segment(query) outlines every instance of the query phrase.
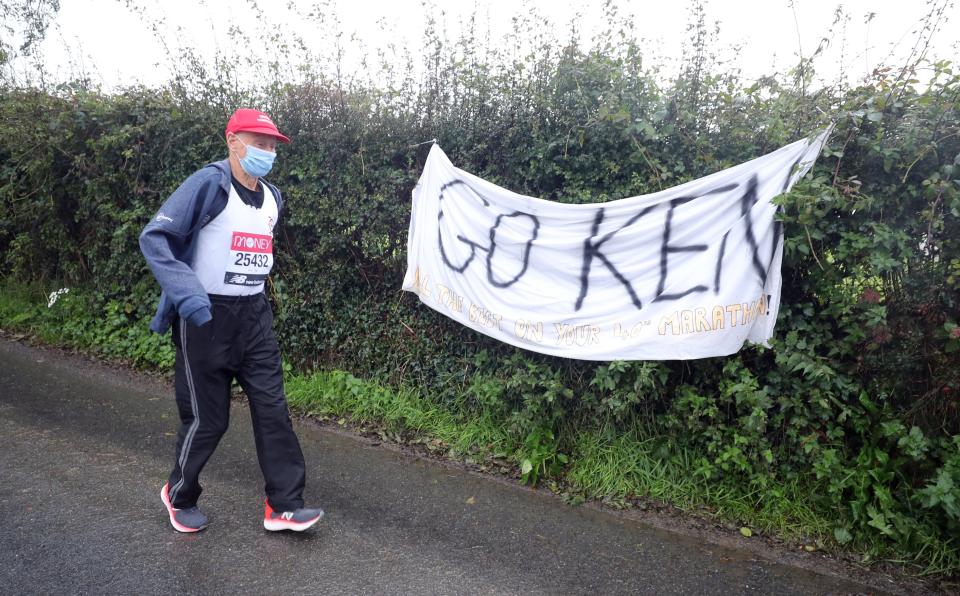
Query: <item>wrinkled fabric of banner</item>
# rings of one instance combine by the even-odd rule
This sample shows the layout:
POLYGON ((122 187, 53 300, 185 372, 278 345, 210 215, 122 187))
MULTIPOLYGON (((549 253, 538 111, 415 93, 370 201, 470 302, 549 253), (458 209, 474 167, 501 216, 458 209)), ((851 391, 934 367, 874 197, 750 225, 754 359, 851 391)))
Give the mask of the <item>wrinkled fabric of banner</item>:
POLYGON ((551 355, 584 360, 664 360, 701 358, 734 354, 747 341, 766 345, 774 332, 781 292, 782 225, 775 221, 773 198, 789 190, 811 167, 828 135, 829 129, 814 138, 798 141, 757 159, 657 193, 594 204, 563 204, 517 194, 456 168, 436 143, 431 149, 423 172, 414 190, 408 242, 408 265, 402 288, 418 295, 423 303, 470 328, 515 346, 551 355))

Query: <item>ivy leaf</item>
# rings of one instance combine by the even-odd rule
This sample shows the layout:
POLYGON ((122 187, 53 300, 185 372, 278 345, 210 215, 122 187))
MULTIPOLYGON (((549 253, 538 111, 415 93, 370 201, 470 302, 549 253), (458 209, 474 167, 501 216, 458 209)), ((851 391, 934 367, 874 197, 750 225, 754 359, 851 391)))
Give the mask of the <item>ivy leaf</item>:
POLYGON ((838 544, 844 545, 851 541, 853 537, 849 530, 846 528, 840 527, 835 528, 833 533, 834 537, 838 544))

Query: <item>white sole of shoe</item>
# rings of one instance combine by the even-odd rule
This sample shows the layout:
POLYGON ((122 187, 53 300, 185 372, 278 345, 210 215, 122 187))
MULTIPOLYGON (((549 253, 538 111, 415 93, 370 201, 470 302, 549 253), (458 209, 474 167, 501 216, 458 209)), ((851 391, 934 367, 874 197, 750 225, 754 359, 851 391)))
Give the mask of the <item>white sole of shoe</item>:
POLYGON ((313 519, 303 522, 296 522, 285 520, 274 520, 264 519, 263 525, 266 530, 271 531, 279 531, 288 530, 297 532, 301 532, 310 528, 323 518, 323 514, 322 514, 313 519))
POLYGON ((166 483, 161 490, 161 499, 167 510, 172 527, 177 531, 183 533, 194 533, 203 530, 206 526, 199 528, 190 528, 178 523, 175 518, 175 510, 169 500, 166 483))

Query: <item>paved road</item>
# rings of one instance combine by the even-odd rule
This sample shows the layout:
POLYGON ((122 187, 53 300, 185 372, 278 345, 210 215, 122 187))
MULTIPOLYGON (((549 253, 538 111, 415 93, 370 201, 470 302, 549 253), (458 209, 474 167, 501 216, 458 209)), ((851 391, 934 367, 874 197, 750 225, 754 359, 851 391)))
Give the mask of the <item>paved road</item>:
POLYGON ((615 594, 840 594, 877 593, 862 586, 798 569, 753 559, 749 554, 707 545, 591 509, 568 507, 550 497, 379 448, 306 424, 297 426, 308 464, 307 501, 323 505, 328 514, 317 531, 305 534, 267 533, 261 528, 262 493, 246 405, 235 403, 231 428, 204 472, 205 493, 201 503, 212 521, 208 530, 191 536, 174 533, 157 496, 172 458, 175 411, 171 392, 157 383, 73 358, 0 341, 0 593, 134 594, 185 593, 220 594, 615 594))

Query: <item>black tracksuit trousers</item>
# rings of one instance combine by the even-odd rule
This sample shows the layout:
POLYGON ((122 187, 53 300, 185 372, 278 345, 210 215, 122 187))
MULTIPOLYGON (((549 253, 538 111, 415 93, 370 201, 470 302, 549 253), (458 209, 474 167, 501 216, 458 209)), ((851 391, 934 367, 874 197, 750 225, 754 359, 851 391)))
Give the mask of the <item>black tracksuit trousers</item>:
POLYGON ((195 505, 201 493, 199 474, 229 426, 231 381, 236 378, 248 397, 259 464, 265 480, 265 491, 271 507, 277 511, 292 511, 303 506, 302 495, 305 483, 305 465, 301 449, 290 420, 283 384, 280 350, 273 329, 273 314, 265 295, 261 293, 250 296, 210 296, 213 320, 198 328, 177 318, 173 326, 173 338, 176 349, 175 372, 175 391, 181 426, 177 436, 175 465, 169 477, 169 496, 174 508, 188 508, 195 505))

